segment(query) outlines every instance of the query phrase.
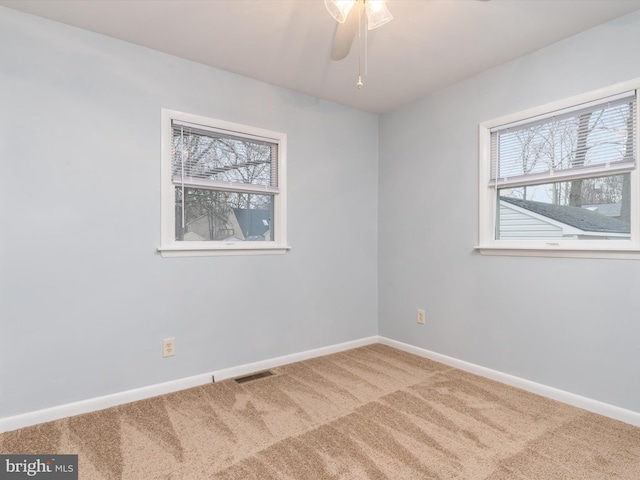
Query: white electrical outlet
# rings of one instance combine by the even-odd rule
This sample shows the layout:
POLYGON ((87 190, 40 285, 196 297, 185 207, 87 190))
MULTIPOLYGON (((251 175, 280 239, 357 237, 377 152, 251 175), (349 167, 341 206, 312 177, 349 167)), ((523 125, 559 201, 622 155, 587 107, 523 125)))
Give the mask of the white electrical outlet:
POLYGON ((418 309, 417 312, 417 323, 420 324, 424 325, 425 323, 426 313, 424 309, 418 309))
POLYGON ((174 338, 170 338, 168 339, 164 339, 162 344, 163 346, 163 357, 167 357, 174 356, 175 354, 175 340, 174 338))

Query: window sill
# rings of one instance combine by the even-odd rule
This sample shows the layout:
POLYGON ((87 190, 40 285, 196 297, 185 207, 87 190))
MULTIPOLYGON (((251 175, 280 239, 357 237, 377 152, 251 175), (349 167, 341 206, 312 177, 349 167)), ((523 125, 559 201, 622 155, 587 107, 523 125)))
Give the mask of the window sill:
POLYGON ((481 245, 473 248, 482 255, 495 256, 541 257, 562 258, 580 258, 640 260, 640 251, 637 247, 617 248, 605 249, 607 248, 577 248, 558 245, 560 246, 537 247, 508 245, 510 246, 481 245))
POLYGON ((232 255, 264 255, 283 254, 292 248, 286 245, 264 245, 259 242, 249 244, 243 243, 230 243, 214 246, 216 247, 208 246, 190 245, 170 246, 160 247, 157 249, 161 256, 166 258, 179 257, 229 256, 232 255))

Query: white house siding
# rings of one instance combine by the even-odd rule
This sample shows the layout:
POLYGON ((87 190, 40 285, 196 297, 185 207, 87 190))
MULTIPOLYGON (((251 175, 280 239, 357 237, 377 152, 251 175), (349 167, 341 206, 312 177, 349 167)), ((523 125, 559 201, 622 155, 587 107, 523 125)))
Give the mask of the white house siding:
POLYGON ((551 223, 547 222, 540 218, 536 218, 523 212, 519 209, 515 208, 508 204, 501 202, 500 208, 499 231, 499 238, 512 240, 527 239, 557 238, 563 236, 563 232, 562 228, 551 223))

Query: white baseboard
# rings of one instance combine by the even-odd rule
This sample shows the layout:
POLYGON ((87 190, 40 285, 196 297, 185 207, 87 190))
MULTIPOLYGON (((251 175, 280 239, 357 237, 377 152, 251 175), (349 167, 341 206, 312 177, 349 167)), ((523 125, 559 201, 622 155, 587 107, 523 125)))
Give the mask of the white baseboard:
POLYGON ((640 413, 618 407, 504 373, 381 336, 373 336, 357 340, 251 363, 176 380, 81 401, 0 419, 0 433, 50 421, 99 410, 206 384, 212 382, 212 375, 218 381, 317 357, 376 343, 380 343, 509 385, 633 425, 640 426, 640 413))
POLYGON ((541 384, 474 364, 384 337, 379 336, 377 342, 426 358, 487 378, 533 393, 598 414, 636 426, 640 426, 640 412, 636 412, 578 395, 541 384))
POLYGON ((378 342, 378 336, 373 336, 365 338, 270 359, 211 372, 176 380, 71 403, 0 419, 0 433, 81 414, 100 410, 144 399, 206 384, 212 382, 212 376, 218 381, 236 377, 296 362, 360 347, 378 342))

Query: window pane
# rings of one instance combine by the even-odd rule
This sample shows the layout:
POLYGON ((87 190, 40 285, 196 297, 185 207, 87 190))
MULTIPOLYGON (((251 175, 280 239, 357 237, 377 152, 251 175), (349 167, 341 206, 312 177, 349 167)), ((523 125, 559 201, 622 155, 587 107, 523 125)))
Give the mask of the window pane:
POLYGON ((498 193, 499 199, 499 212, 496 224, 496 238, 506 240, 558 240, 562 239, 579 240, 601 240, 606 239, 617 240, 630 238, 630 173, 619 175, 582 179, 522 187, 500 189, 498 193))
POLYGON ((184 218, 183 213, 182 188, 175 188, 176 202, 176 230, 175 234, 178 241, 272 241, 274 196, 270 195, 218 191, 185 187, 184 192, 185 201, 184 218))
POLYGON ((277 186, 277 144, 232 137, 223 137, 197 132, 181 127, 174 127, 172 138, 172 175, 174 183, 180 183, 184 177, 186 183, 192 178, 258 185, 277 186))

